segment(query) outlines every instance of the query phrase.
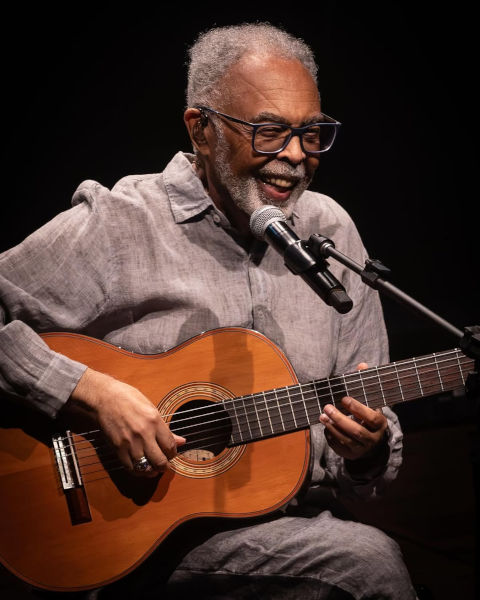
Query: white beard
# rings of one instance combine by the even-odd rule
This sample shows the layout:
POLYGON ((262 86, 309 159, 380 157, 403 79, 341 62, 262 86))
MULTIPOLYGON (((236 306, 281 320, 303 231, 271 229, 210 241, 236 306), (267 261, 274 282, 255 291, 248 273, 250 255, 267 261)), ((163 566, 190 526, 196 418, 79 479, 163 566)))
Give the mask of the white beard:
MULTIPOLYGON (((229 146, 221 127, 216 127, 217 140, 215 166, 220 181, 225 187, 236 206, 248 215, 252 214, 255 210, 265 205, 276 205, 275 201, 263 192, 256 179, 251 176, 237 176, 232 171, 229 159, 229 146)), ((299 181, 293 189, 287 202, 278 205, 288 219, 291 215, 295 205, 299 198, 308 187, 312 178, 306 176, 305 167, 303 163, 294 167, 287 162, 274 159, 258 170, 259 174, 283 176, 287 175, 297 177, 299 181)))

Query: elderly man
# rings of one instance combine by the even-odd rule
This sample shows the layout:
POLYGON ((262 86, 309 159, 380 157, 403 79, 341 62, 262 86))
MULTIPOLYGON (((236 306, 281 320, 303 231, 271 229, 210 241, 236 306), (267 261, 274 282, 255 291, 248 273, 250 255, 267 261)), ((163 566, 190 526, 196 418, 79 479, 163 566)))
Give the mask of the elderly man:
MULTIPOLYGON (((186 438, 173 434, 149 399, 134 387, 51 351, 36 333, 51 330, 77 331, 142 354, 165 351, 203 331, 218 327, 238 326, 261 331, 284 351, 302 382, 388 361, 387 341, 378 296, 342 267, 331 266, 355 303, 352 312, 342 316, 323 303, 288 271, 277 252, 251 235, 248 218, 259 207, 272 204, 282 209, 302 239, 317 231, 331 237, 340 249, 360 262, 367 256, 350 217, 331 198, 307 191, 322 154, 332 145, 338 123, 321 112, 314 57, 302 41, 265 23, 214 29, 200 36, 191 49, 187 105, 184 118, 196 154, 178 153, 161 174, 123 178, 111 191, 90 180, 80 185, 73 198, 73 206, 0 258, 3 326, 0 333, 1 387, 52 417, 80 406, 91 413, 113 445, 124 467, 142 476, 157 477, 182 448, 186 438)), ((396 473, 400 463, 401 435, 395 416, 386 409, 383 415, 348 397, 341 401, 350 418, 329 404, 312 430, 311 487, 304 500, 254 524, 228 525, 181 553, 167 587, 175 598, 192 593, 205 598, 412 598, 416 597, 396 544, 376 529, 331 516, 322 492, 374 497, 396 473)), ((131 597, 157 597, 147 568, 122 583, 102 591, 103 596, 123 594, 129 581, 131 597)), ((150 561, 165 562, 161 552, 150 561)))

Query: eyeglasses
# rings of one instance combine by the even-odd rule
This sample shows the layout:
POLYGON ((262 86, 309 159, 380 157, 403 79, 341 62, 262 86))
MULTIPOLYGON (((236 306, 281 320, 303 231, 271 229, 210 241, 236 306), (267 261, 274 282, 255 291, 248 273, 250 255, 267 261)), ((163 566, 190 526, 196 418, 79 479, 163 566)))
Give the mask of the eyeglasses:
POLYGON ((277 154, 286 148, 293 136, 299 136, 302 149, 305 153, 315 155, 326 151, 330 149, 336 137, 337 130, 341 123, 322 113, 323 121, 296 128, 282 123, 251 123, 225 114, 208 107, 195 105, 206 119, 205 111, 215 114, 236 123, 252 128, 252 147, 255 152, 261 154, 277 154))

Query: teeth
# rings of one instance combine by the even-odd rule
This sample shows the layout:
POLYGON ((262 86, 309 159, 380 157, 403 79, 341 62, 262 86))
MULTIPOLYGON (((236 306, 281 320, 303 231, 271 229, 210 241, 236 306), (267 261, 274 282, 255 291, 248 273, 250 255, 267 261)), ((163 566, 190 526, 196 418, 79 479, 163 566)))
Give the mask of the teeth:
POLYGON ((266 184, 267 183, 280 187, 288 188, 292 187, 293 183, 290 181, 283 178, 278 178, 271 177, 263 179, 266 184))

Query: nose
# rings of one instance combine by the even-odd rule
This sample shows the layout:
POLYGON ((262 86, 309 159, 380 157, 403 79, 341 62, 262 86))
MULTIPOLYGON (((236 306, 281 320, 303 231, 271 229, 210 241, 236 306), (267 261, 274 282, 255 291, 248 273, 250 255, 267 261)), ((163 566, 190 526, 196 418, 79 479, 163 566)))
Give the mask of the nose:
POLYGON ((277 159, 282 160, 280 159, 286 160, 292 164, 295 165, 299 164, 306 159, 306 155, 303 150, 300 141, 300 137, 297 135, 293 135, 286 147, 282 151, 277 154, 277 159))

